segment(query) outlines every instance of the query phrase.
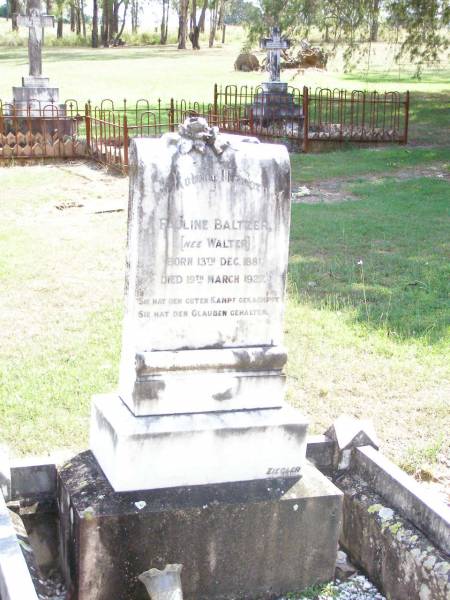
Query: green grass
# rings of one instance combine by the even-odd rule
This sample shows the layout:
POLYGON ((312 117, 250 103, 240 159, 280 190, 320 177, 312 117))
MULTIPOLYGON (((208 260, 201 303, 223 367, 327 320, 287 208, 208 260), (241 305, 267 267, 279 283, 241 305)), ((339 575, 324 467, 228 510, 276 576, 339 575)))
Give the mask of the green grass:
POLYGON ((450 388, 449 220, 449 182, 423 178, 399 181, 393 178, 374 183, 356 183, 350 188, 358 200, 336 204, 294 205, 292 215, 291 252, 289 273, 291 305, 287 313, 287 342, 289 349, 290 400, 310 414, 315 432, 323 432, 332 419, 343 413, 372 419, 381 438, 383 450, 403 465, 411 464, 411 456, 416 456, 419 463, 429 456, 429 446, 444 453, 450 450, 446 433, 450 428, 449 396, 450 388))
POLYGON ((292 223, 290 277, 301 300, 320 307, 331 307, 336 310, 350 310, 355 321, 369 329, 380 329, 389 336, 400 339, 416 339, 428 344, 440 343, 449 334, 450 246, 448 234, 450 222, 449 184, 445 181, 421 178, 412 180, 383 180, 378 183, 357 183, 350 190, 361 200, 324 206, 299 205, 293 206, 292 223))
POLYGON ((371 148, 344 148, 340 151, 335 151, 331 153, 309 154, 295 154, 291 155, 292 178, 295 183, 305 183, 341 177, 354 177, 369 174, 383 174, 392 173, 403 168, 411 168, 425 166, 438 161, 446 161, 448 170, 450 163, 450 146, 444 147, 419 148, 395 145, 371 148))
POLYGON ((121 320, 121 306, 119 302, 106 307, 99 311, 88 312, 78 321, 66 323, 64 336, 58 340, 41 338, 39 344, 31 344, 31 348, 17 348, 13 360, 6 364, 7 358, 3 357, 0 378, 2 393, 0 412, 2 440, 21 454, 44 453, 56 448, 78 448, 85 447, 91 398, 94 393, 111 391, 116 386, 118 355, 121 320))

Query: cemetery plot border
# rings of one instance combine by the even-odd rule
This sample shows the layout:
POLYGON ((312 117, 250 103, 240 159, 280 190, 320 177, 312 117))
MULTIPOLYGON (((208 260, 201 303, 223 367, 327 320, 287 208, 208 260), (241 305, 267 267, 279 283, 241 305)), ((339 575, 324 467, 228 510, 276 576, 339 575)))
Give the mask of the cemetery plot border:
POLYGON ((4 103, 0 101, 0 159, 6 160, 51 158, 49 159, 82 157, 86 156, 86 143, 83 137, 83 132, 85 116, 80 112, 77 100, 67 100, 62 110, 58 104, 43 104, 37 100, 30 103, 25 114, 22 108, 16 110, 15 103, 4 103))
POLYGON ((36 100, 31 102, 25 115, 12 104, 0 102, 0 160, 89 157, 124 173, 128 172, 128 149, 131 137, 155 137, 169 131, 175 131, 188 116, 201 116, 222 132, 253 136, 265 142, 285 143, 289 150, 306 152, 323 143, 408 143, 409 91, 402 95, 397 92, 383 93, 320 88, 315 90, 288 88, 289 105, 288 118, 276 98, 270 98, 271 106, 262 106, 267 100, 260 87, 228 85, 220 88, 216 83, 212 103, 172 99, 168 102, 140 99, 132 105, 124 101, 120 107, 111 99, 105 99, 95 107, 89 102, 83 106, 73 99, 66 100, 63 111, 55 104, 43 104, 36 100))
POLYGON ((340 89, 318 88, 314 90, 305 86, 302 90, 288 86, 288 93, 292 98, 296 110, 289 119, 270 118, 270 106, 265 107, 264 113, 269 113, 269 118, 263 119, 258 118, 255 103, 256 98, 264 102, 265 97, 261 86, 256 87, 229 85, 222 87, 216 85, 214 91, 214 105, 216 112, 221 112, 224 108, 233 109, 243 126, 240 132, 254 135, 262 140, 279 142, 288 141, 293 149, 307 152, 313 142, 398 143, 406 144, 408 139, 409 109, 410 100, 408 90, 403 96, 398 92, 387 92, 383 94, 358 90, 349 91, 340 89))

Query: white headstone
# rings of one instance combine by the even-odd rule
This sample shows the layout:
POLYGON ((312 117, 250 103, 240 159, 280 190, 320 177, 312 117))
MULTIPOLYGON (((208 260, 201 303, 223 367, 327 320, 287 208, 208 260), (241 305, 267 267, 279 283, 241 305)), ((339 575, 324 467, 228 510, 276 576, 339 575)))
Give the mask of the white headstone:
POLYGON ((146 448, 153 458, 152 473, 156 487, 258 478, 283 473, 297 474, 304 455, 306 422, 283 404, 285 378, 282 371, 287 356, 282 344, 284 300, 287 270, 290 216, 290 162, 284 146, 261 144, 250 138, 220 135, 202 119, 188 119, 177 134, 166 134, 162 138, 133 140, 130 153, 130 191, 126 299, 119 397, 129 407, 101 399, 94 403, 92 446, 106 474, 110 473, 116 489, 130 489, 139 484, 129 473, 122 482, 114 453, 121 453, 122 468, 142 451, 142 439, 148 439, 146 448), (182 464, 170 469, 163 461, 168 452, 175 454, 182 464), (240 457, 251 449, 255 456, 244 464, 240 457), (104 452, 113 431, 117 442, 104 452), (128 444, 117 443, 124 435, 128 444))

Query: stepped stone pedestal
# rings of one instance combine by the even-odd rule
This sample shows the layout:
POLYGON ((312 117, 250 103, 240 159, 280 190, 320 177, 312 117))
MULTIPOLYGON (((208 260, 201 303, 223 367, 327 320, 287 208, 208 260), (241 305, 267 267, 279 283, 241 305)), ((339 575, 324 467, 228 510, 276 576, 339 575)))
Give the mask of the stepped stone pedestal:
POLYGON ((284 120, 293 121, 303 121, 303 112, 302 107, 295 104, 293 95, 287 91, 288 87, 286 82, 274 82, 267 82, 262 84, 262 91, 255 94, 252 109, 253 117, 254 121, 259 122, 264 126, 270 125, 270 123, 284 120))
POLYGON ((82 600, 148 600, 148 593, 137 576, 152 567, 161 569, 173 562, 184 565, 181 575, 184 600, 269 599, 308 587, 314 583, 333 579, 341 517, 342 494, 329 480, 308 463, 304 464, 301 478, 276 479, 174 488, 115 494, 90 451, 74 458, 61 472, 59 481, 62 543, 68 585, 73 597, 82 600))
POLYGON ((33 134, 39 132, 47 138, 70 136, 75 133, 75 119, 66 116, 66 109, 64 104, 59 104, 59 88, 50 85, 49 78, 42 75, 42 53, 44 28, 54 26, 54 16, 43 14, 41 8, 41 0, 27 0, 27 15, 17 15, 17 25, 28 27, 29 31, 28 46, 29 68, 29 75, 22 78, 22 86, 13 86, 13 99, 11 104, 6 105, 4 113, 7 119, 6 131, 27 133, 31 130, 33 134))

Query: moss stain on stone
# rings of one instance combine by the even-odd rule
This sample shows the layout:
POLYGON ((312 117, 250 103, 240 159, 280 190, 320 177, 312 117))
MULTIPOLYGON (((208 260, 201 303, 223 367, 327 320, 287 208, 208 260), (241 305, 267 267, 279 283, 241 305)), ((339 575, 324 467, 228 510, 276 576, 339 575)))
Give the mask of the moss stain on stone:
POLYGON ((399 522, 397 522, 390 526, 389 525, 389 529, 393 535, 396 535, 402 528, 402 524, 399 522))
POLYGON ((375 504, 368 507, 368 513, 372 514, 380 511, 383 507, 381 504, 375 504))

